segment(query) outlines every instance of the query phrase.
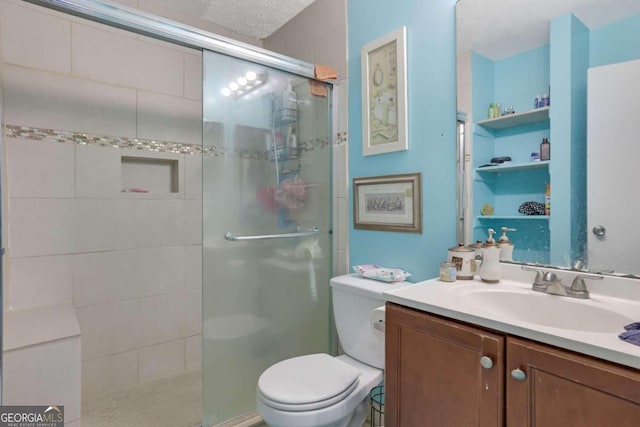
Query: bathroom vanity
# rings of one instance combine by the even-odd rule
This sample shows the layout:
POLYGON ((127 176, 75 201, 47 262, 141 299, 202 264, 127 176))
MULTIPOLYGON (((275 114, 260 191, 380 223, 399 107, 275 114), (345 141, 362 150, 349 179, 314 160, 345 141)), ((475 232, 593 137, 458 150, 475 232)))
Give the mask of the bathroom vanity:
POLYGON ((623 298, 624 288, 611 287, 609 295, 597 293, 607 288, 594 286, 591 300, 575 301, 567 298, 533 292, 525 281, 507 281, 498 286, 469 281, 447 285, 437 280, 429 280, 401 290, 386 293, 386 394, 385 417, 387 426, 576 426, 587 427, 617 426, 637 426, 640 419, 640 347, 623 342, 617 336, 628 316, 639 315, 637 295, 623 298), (493 306, 484 299, 487 295, 496 302, 493 306), (512 306, 502 310, 500 304, 512 306))

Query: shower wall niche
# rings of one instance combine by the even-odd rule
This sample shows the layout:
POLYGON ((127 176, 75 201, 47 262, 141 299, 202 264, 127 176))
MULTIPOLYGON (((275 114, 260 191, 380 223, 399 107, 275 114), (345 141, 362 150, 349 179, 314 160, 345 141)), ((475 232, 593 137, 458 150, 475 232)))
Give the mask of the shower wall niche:
POLYGON ((179 186, 181 182, 179 177, 181 169, 178 155, 170 156, 175 158, 159 158, 156 156, 133 156, 121 155, 121 182, 122 192, 138 193, 141 194, 150 193, 167 194, 180 192, 179 186))

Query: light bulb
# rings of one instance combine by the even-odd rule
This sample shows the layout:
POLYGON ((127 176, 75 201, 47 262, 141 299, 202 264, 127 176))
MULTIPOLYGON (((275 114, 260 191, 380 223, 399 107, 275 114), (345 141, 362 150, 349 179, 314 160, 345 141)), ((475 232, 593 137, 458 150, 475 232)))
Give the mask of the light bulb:
POLYGON ((229 85, 229 89, 230 89, 235 92, 236 91, 237 91, 239 87, 237 83, 235 82, 231 82, 229 85))
POLYGON ((244 77, 238 77, 236 81, 239 86, 245 86, 247 83, 247 79, 244 77))
POLYGON ((222 89, 221 92, 223 96, 227 97, 231 95, 231 90, 227 87, 226 87, 222 89))
POLYGON ((248 71, 245 76, 247 81, 252 81, 256 80, 257 74, 253 71, 248 71))

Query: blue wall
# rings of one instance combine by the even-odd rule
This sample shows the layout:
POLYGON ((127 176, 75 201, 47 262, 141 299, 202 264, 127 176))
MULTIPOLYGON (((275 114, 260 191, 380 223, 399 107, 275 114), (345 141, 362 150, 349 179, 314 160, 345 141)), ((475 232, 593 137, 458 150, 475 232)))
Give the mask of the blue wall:
POLYGON ((551 142, 552 162, 550 167, 551 183, 551 205, 550 232, 553 237, 551 241, 551 264, 570 265, 573 259, 583 258, 582 248, 586 237, 586 217, 585 213, 586 191, 586 129, 587 125, 586 106, 587 72, 589 60, 589 30, 572 13, 552 20, 550 27, 551 52, 551 84, 553 92, 551 115, 551 142))
POLYGON ((495 62, 495 102, 501 103, 502 109, 512 105, 517 113, 535 108, 534 101, 536 95, 543 95, 549 92, 549 75, 550 71, 549 58, 549 46, 545 45, 495 62))
POLYGON ((597 29, 591 30, 590 34, 589 47, 590 51, 589 58, 589 66, 592 67, 632 60, 640 58, 640 14, 597 29))
MULTIPOLYGON (((381 0, 348 0, 349 119, 349 169, 351 178, 414 172, 422 172, 422 208, 423 234, 357 230, 353 228, 353 206, 350 207, 350 265, 373 263, 406 269, 413 274, 412 281, 418 281, 437 276, 439 263, 447 258, 447 248, 456 244, 456 89, 455 40, 455 0, 405 0, 399 4, 381 0), (406 26, 407 40, 407 86, 409 151, 362 157, 362 137, 361 68, 360 50, 362 46, 402 26, 406 26)), ((352 188, 348 197, 353 200, 352 188)))

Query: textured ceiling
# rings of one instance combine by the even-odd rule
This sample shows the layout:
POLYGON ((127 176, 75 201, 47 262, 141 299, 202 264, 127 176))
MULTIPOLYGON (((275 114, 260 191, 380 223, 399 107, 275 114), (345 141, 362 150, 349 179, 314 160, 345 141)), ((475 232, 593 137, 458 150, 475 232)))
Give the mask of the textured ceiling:
POLYGON ((456 7, 457 23, 457 44, 458 52, 473 50, 493 60, 498 60, 549 43, 549 21, 572 11, 591 30, 627 17, 640 13, 640 0, 459 0, 456 7))
POLYGON ((315 0, 154 0, 173 9, 217 24, 242 34, 260 39, 266 38, 312 3, 315 0))

